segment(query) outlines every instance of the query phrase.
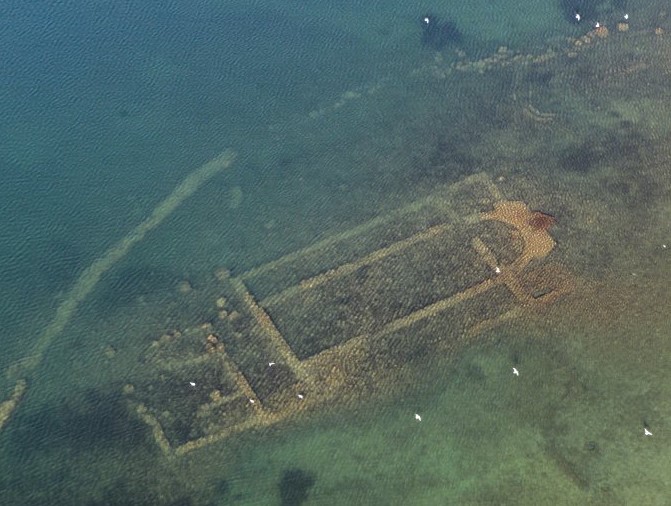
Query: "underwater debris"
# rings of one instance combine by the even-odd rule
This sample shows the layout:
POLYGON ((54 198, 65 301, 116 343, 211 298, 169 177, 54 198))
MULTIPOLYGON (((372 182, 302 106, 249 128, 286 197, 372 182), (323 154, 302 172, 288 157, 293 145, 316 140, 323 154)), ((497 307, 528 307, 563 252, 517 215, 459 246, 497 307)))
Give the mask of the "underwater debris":
POLYGON ((538 211, 534 211, 528 221, 528 225, 537 230, 549 230, 552 226, 556 224, 556 219, 554 216, 538 211))

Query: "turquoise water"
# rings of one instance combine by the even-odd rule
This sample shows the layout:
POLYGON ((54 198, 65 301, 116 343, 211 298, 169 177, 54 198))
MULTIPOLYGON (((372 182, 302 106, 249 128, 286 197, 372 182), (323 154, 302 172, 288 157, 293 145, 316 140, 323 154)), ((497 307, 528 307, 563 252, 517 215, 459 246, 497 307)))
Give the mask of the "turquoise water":
POLYGON ((663 3, 565 2, 560 0, 448 2, 259 2, 166 2, 161 5, 67 1, 51 4, 4 2, 2 21, 0 184, 0 318, 0 504, 213 505, 226 504, 668 504, 669 350, 670 199, 668 82, 671 25, 663 3), (468 289, 492 274, 473 234, 510 262, 523 250, 518 232, 466 220, 501 200, 520 201, 553 217, 553 251, 518 273, 531 296, 483 293, 469 309, 468 289), (186 360, 204 350, 211 328, 274 418, 181 454, 179 446, 220 430, 230 412, 207 418, 206 428, 183 427, 179 413, 196 413, 192 392, 211 400, 219 372, 186 360), (314 384, 300 409, 285 364, 253 306, 265 311, 292 349, 321 349, 362 336, 356 347, 305 367, 314 384), (144 404, 169 439, 168 451, 135 407, 144 404), (228 149, 236 157, 202 178, 199 168, 228 149), (454 308, 423 314, 421 310, 454 295, 454 308), (411 239, 447 222, 443 239, 411 239), (229 278, 242 282, 254 303, 245 302, 229 278), (561 297, 543 300, 545 283, 554 284, 561 297), (25 380, 28 388, 13 405, 12 391, 25 380), (470 177, 483 183, 471 192, 459 186, 470 177), (281 372, 272 377, 264 365, 276 360, 281 372), (192 192, 178 186, 192 176, 192 192))

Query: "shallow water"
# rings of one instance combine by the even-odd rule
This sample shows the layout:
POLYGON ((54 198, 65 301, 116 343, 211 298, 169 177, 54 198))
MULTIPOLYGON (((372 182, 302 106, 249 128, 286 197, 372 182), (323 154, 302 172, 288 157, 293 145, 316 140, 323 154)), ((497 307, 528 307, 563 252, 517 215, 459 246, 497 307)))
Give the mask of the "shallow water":
POLYGON ((11 50, 2 61, 0 228, 1 285, 0 492, 1 504, 386 504, 664 504, 668 495, 669 319, 671 259, 668 82, 671 26, 662 4, 650 1, 627 10, 618 2, 597 2, 576 24, 572 5, 558 0, 475 2, 440 5, 353 1, 291 4, 268 1, 169 3, 160 7, 68 2, 49 7, 7 3, 0 38, 11 50), (483 218, 496 205, 511 200, 552 216, 548 229, 483 218), (226 150, 235 155, 206 174, 198 169, 226 150), (25 380, 28 389, 13 403, 12 391, 25 380), (438 30, 426 37, 425 15, 438 30))

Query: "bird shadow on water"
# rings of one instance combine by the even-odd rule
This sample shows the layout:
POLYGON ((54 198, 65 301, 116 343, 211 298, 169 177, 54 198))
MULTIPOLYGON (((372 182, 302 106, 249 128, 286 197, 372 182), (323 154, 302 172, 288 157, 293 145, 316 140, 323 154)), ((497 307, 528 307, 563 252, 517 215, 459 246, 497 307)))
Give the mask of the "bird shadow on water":
POLYGON ((316 480, 313 474, 298 468, 290 468, 283 471, 282 476, 278 484, 281 501, 281 506, 301 506, 308 498, 309 492, 314 485, 316 480))
POLYGON ((439 51, 444 49, 449 46, 459 45, 463 42, 464 36, 454 21, 442 19, 436 15, 428 13, 420 17, 422 30, 421 43, 423 47, 430 49, 439 51))

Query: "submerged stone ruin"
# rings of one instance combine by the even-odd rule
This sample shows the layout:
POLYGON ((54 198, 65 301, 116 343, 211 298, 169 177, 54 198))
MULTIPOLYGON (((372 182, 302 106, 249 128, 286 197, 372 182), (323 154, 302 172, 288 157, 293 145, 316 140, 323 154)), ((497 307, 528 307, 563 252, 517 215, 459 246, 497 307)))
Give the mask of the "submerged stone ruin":
POLYGON ((554 218, 529 208, 524 202, 508 201, 486 174, 480 173, 448 186, 408 206, 243 273, 233 276, 223 268, 216 274, 216 296, 212 299, 208 317, 197 326, 169 331, 152 342, 143 355, 146 376, 124 388, 131 411, 150 427, 154 440, 167 456, 179 456, 245 431, 271 425, 326 403, 345 403, 384 389, 389 377, 383 371, 413 355, 451 352, 480 332, 554 300, 573 289, 572 277, 562 266, 548 258, 556 244, 549 232, 554 218))

